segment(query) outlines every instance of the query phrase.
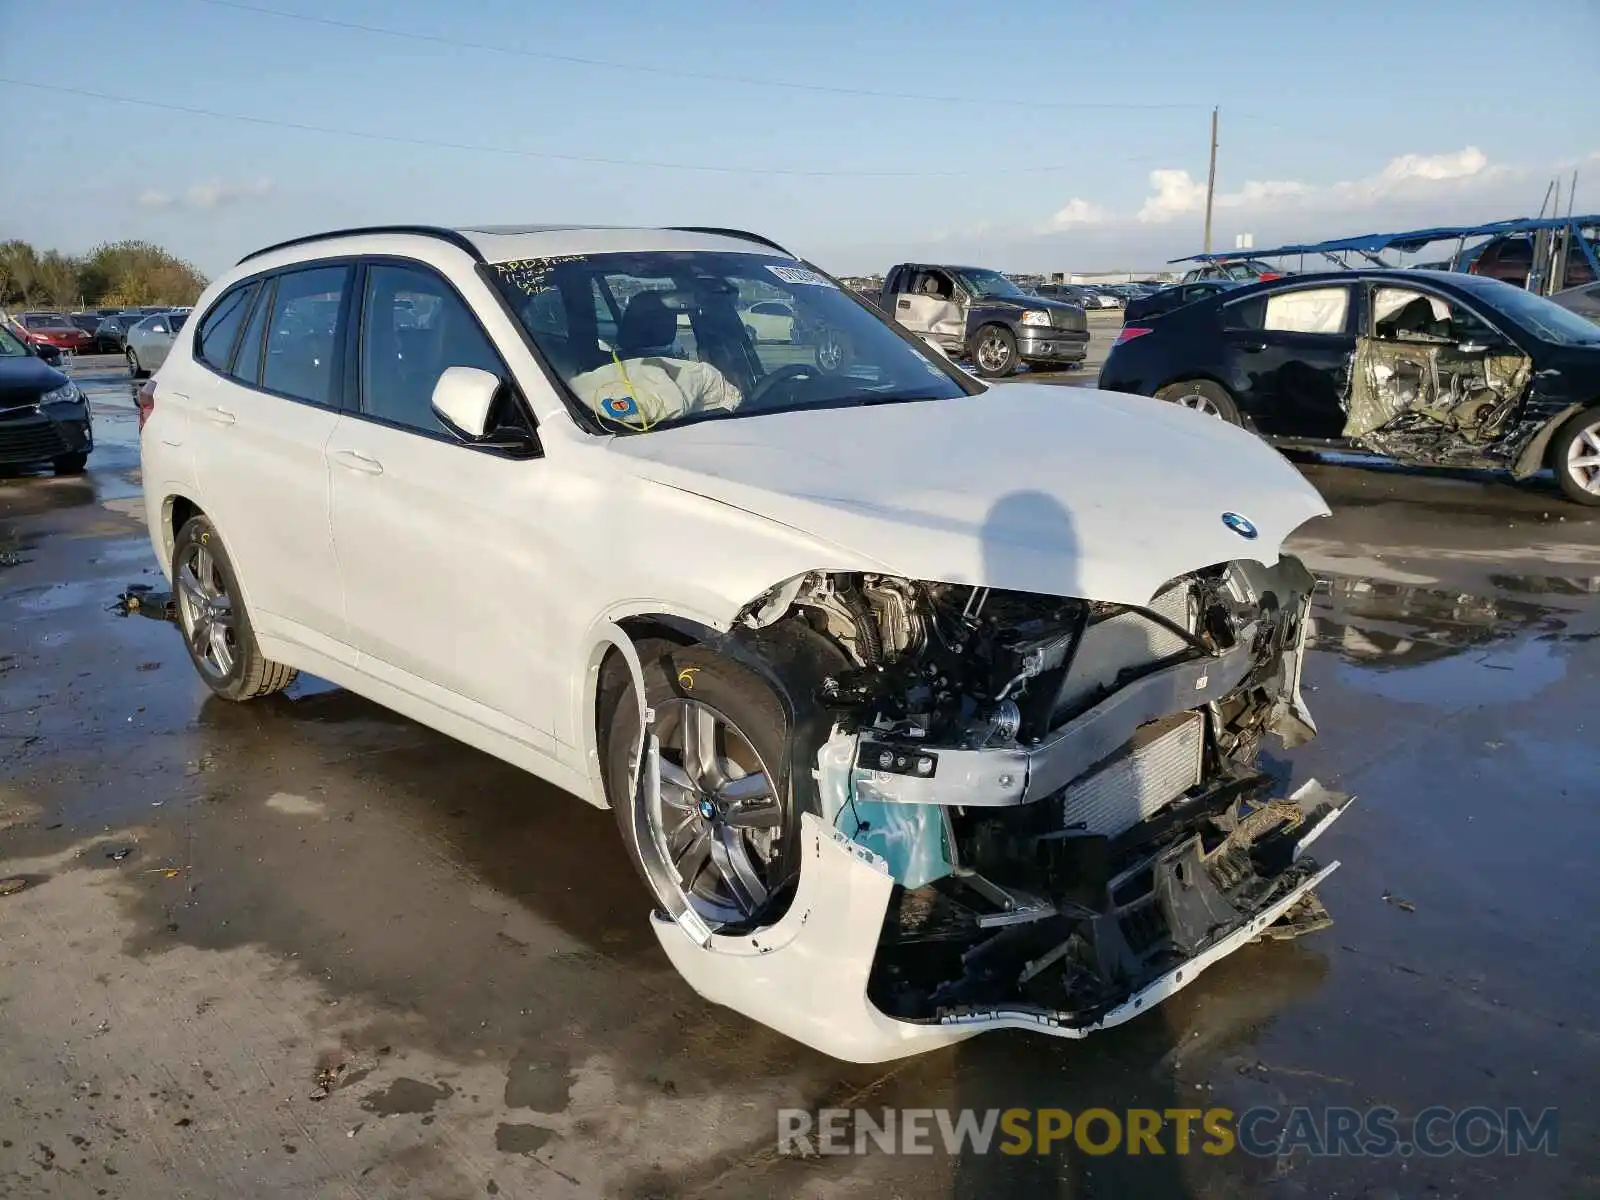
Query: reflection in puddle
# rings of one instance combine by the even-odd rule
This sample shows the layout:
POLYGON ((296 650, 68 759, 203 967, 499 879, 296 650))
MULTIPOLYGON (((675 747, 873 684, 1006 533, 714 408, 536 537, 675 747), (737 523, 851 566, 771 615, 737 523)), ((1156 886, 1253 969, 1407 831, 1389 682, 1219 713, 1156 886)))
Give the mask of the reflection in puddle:
POLYGON ((1524 701, 1564 677, 1567 661, 1559 642, 1586 635, 1568 633, 1568 622, 1589 605, 1558 604, 1557 598, 1600 596, 1600 579, 1497 575, 1492 581, 1496 594, 1484 596, 1462 591, 1386 582, 1351 576, 1321 574, 1312 602, 1310 645, 1342 659, 1337 675, 1346 686, 1388 699, 1456 710, 1488 703, 1524 701), (1549 597, 1557 603, 1543 604, 1506 594, 1549 597))

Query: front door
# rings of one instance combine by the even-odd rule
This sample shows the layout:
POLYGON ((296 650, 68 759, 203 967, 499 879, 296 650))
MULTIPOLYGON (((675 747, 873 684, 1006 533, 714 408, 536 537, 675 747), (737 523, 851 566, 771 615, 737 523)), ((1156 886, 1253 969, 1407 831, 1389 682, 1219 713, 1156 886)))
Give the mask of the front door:
POLYGON ((1344 409, 1355 346, 1353 292, 1350 284, 1295 288, 1255 295, 1223 306, 1224 340, 1229 349, 1230 372, 1241 410, 1263 434, 1299 438, 1338 438, 1347 420, 1344 409))
MULTIPOLYGON (((544 522, 559 519, 559 508, 545 492, 542 460, 513 458, 463 443, 447 431, 431 410, 432 387, 447 366, 468 366, 490 371, 509 383, 510 373, 466 305, 440 275, 420 264, 381 261, 367 265, 361 305, 357 403, 341 419, 328 443, 334 534, 344 585, 349 626, 363 672, 549 755, 557 705, 565 698, 543 630, 543 603, 563 579, 564 569, 547 561, 540 532, 544 522)), ((521 413, 508 385, 502 398, 509 412, 521 413)))
POLYGON ((965 341, 965 313, 953 281, 943 271, 919 270, 908 272, 909 288, 894 297, 894 317, 898 323, 915 333, 931 335, 940 340, 965 341))

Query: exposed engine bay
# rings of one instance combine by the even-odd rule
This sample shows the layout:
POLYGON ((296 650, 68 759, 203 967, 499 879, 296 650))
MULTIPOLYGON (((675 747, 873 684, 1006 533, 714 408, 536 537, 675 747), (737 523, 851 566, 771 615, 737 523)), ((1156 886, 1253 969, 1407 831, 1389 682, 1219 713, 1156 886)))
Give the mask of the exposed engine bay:
POLYGON ((1312 782, 1287 799, 1258 763, 1262 739, 1271 732, 1293 747, 1316 733, 1299 695, 1312 578, 1299 561, 1285 555, 1271 568, 1246 559, 1172 580, 1143 608, 875 575, 811 574, 774 589, 744 611, 747 629, 799 621, 834 644, 846 666, 828 673, 814 697, 832 731, 816 754, 814 805, 833 834, 893 878, 865 985, 872 1007, 900 1022, 956 1024, 1010 1015, 1068 1031, 1127 1019, 1149 993, 1183 986, 1185 965, 1258 936, 1294 936, 1330 923, 1311 889, 1326 873, 1301 852, 1350 802, 1312 782))

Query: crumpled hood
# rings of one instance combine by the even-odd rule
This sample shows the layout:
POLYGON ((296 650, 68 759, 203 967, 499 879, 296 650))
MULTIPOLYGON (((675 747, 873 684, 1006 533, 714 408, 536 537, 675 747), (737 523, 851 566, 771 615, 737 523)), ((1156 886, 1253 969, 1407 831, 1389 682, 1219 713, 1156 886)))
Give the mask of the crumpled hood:
POLYGON ((957 399, 754 415, 614 439, 610 448, 641 478, 712 499, 808 533, 841 549, 839 561, 809 564, 814 569, 860 569, 865 561, 905 577, 1143 605, 1167 580, 1203 567, 1245 557, 1273 564, 1286 537, 1307 519, 1330 511, 1320 496, 1281 455, 1245 431, 1177 406, 1139 397, 1079 388, 1016 384, 957 399), (1255 539, 1242 537, 1222 521, 1226 512, 1240 514, 1259 531, 1255 539))

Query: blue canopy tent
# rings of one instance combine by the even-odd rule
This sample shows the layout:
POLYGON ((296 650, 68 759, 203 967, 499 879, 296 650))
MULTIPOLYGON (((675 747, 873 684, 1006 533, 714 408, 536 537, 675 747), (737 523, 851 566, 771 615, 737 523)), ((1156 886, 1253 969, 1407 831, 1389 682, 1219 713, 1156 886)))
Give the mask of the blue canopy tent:
MULTIPOLYGON (((1380 257, 1385 250, 1411 254, 1436 241, 1457 241, 1457 248, 1450 261, 1450 270, 1461 270, 1471 257, 1464 244, 1470 238, 1565 231, 1565 254, 1579 253, 1587 262, 1596 279, 1600 279, 1600 259, 1597 255, 1594 236, 1584 236, 1584 230, 1600 230, 1600 214, 1567 217, 1518 218, 1483 224, 1436 227, 1389 233, 1374 233, 1313 243, 1287 245, 1271 248, 1195 254, 1168 261, 1172 263, 1197 262, 1206 263, 1238 260, 1312 255, 1324 257, 1343 269, 1351 265, 1345 256, 1353 254, 1380 268, 1396 266, 1380 257)), ((1544 282, 1536 266, 1534 285, 1544 282)))

